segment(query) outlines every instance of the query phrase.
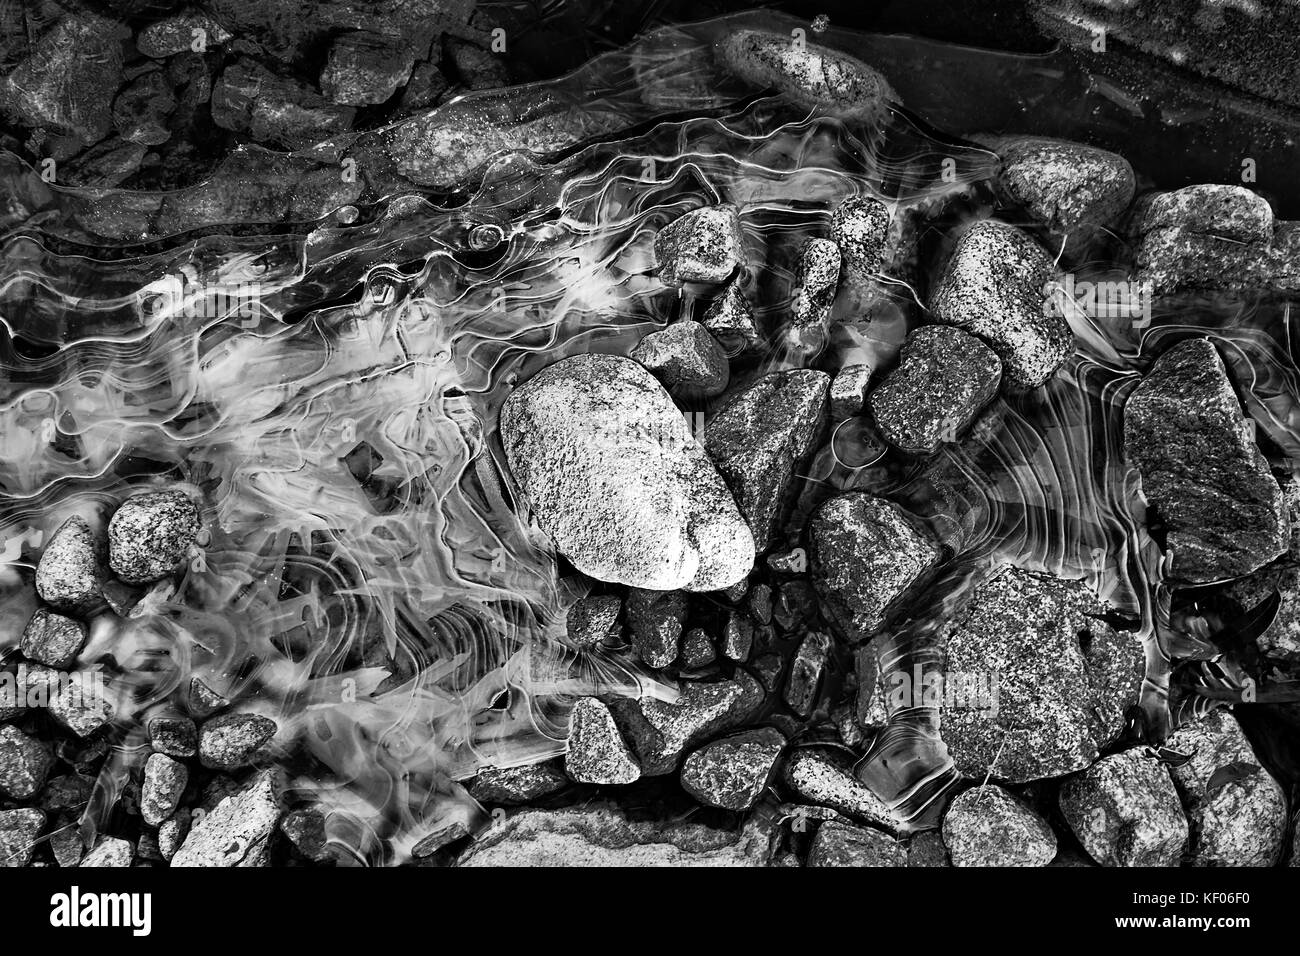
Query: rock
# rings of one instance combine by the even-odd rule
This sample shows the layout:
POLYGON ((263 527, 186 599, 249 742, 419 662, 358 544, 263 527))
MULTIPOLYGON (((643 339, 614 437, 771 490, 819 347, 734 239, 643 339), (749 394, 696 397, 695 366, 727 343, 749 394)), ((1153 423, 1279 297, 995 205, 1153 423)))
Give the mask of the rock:
POLYGON ((79 515, 72 515, 60 526, 46 544, 36 569, 35 587, 42 600, 58 610, 74 614, 92 611, 103 602, 100 591, 103 574, 99 558, 99 544, 88 522, 79 515))
POLYGON ((689 755, 683 764, 680 777, 682 785, 688 794, 704 805, 737 811, 746 810, 753 806, 765 789, 786 741, 779 731, 772 728, 761 728, 740 733, 711 742, 689 755))
POLYGON ((730 350, 736 353, 759 346, 761 339, 755 323, 751 306, 743 292, 741 279, 737 277, 727 284, 721 293, 707 308, 701 322, 704 327, 730 350))
POLYGON ((730 489, 753 534, 758 552, 768 549, 797 465, 805 459, 820 440, 826 423, 826 398, 831 379, 824 373, 807 369, 771 372, 727 399, 705 428, 704 445, 730 489))
POLYGON ((50 812, 63 811, 75 811, 79 813, 83 810, 91 794, 94 780, 79 774, 62 774, 48 780, 39 800, 41 808, 50 812))
POLYGON ((40 670, 33 668, 32 678, 46 681, 49 689, 48 711, 56 721, 79 737, 87 738, 110 724, 116 717, 116 705, 104 681, 102 673, 96 668, 70 672, 40 670))
POLYGON ((1300 261, 1290 240, 1292 224, 1276 222, 1269 202, 1245 187, 1228 185, 1194 185, 1141 200, 1134 217, 1136 282, 1148 284, 1152 294, 1161 295, 1214 291, 1293 292, 1300 288, 1300 261))
POLYGON ((623 735, 630 743, 645 776, 655 776, 674 772, 685 750, 734 724, 751 709, 750 697, 755 691, 743 684, 738 676, 736 680, 690 682, 683 689, 677 700, 670 703, 656 698, 622 699, 612 702, 610 708, 623 735))
POLYGON ((734 612, 729 615, 723 636, 721 649, 723 656, 730 660, 741 662, 747 661, 751 652, 754 636, 754 625, 742 615, 734 612))
POLYGON ((135 855, 134 847, 128 840, 110 837, 104 837, 81 861, 79 866, 83 868, 127 868, 131 866, 135 855))
POLYGON ((269 771, 257 774, 246 788, 221 800, 213 810, 194 822, 182 845, 171 860, 172 867, 259 867, 268 865, 268 844, 278 824, 282 811, 279 790, 275 779, 269 771))
POLYGON ((811 867, 901 867, 907 865, 905 849, 888 835, 874 829, 832 820, 820 824, 812 842, 807 863, 811 867))
POLYGON ((445 44, 447 55, 456 74, 470 90, 490 89, 509 85, 509 76, 502 61, 492 53, 472 43, 448 37, 445 44))
POLYGON ((160 716, 149 720, 147 728, 153 752, 181 759, 193 757, 198 754, 198 730, 193 720, 183 716, 160 716))
POLYGON ((250 765, 263 755, 264 747, 277 733, 278 727, 275 721, 263 716, 252 714, 232 714, 208 719, 200 728, 199 745, 199 754, 202 765, 211 769, 230 770, 250 765))
POLYGON ((84 646, 88 635, 86 627, 82 622, 41 608, 35 612, 23 631, 20 646, 21 653, 29 660, 58 669, 69 668, 84 646))
POLYGON ((406 113, 428 109, 443 100, 450 87, 450 83, 435 61, 423 61, 415 66, 400 98, 400 111, 406 113))
POLYGON ((80 154, 61 168, 59 172, 60 184, 72 186, 113 188, 120 185, 139 171, 150 148, 144 145, 128 142, 116 137, 110 137, 80 154))
POLYGON ((1170 772, 1159 759, 1139 749, 1131 749, 1102 759, 1081 773, 1066 780, 1060 789, 1059 802, 1063 817, 1092 859, 1104 866, 1120 867, 1131 866, 1178 866, 1188 843, 1188 826, 1170 772))
POLYGON ((525 866, 530 867, 639 867, 764 866, 769 860, 770 831, 754 822, 737 831, 719 829, 692 822, 646 822, 629 820, 620 810, 608 804, 595 804, 579 808, 550 811, 530 809, 520 811, 481 833, 457 859, 457 867, 525 866))
POLYGON ((704 326, 694 321, 682 320, 644 337, 632 350, 631 357, 656 375, 674 397, 685 400, 695 400, 714 397, 724 391, 729 380, 729 367, 726 354, 704 326))
POLYGON ((827 807, 861 822, 892 831, 896 828, 889 808, 877 795, 853 775, 851 761, 840 751, 832 748, 816 746, 794 748, 788 755, 783 773, 783 782, 804 800, 827 807))
POLYGON ((1137 182, 1131 164, 1118 154, 1083 144, 1037 136, 1006 136, 995 139, 988 146, 1000 156, 999 188, 1011 202, 1022 207, 1037 221, 1045 225, 1057 241, 1066 240, 1066 248, 1073 255, 1078 255, 1109 226, 1114 225, 1133 200, 1137 182))
POLYGON ((1070 581, 1006 566, 972 589, 967 605, 946 622, 937 640, 944 682, 939 728, 958 771, 979 781, 989 776, 1014 784, 1063 775, 1086 768, 1124 730, 1126 710, 1137 702, 1146 667, 1140 640, 1129 632, 1116 630, 1103 617, 1109 610, 1082 581, 1070 581))
POLYGON ((140 75, 117 94, 112 106, 114 124, 124 142, 145 146, 155 146, 166 142, 172 135, 168 120, 178 103, 162 70, 155 70, 140 75))
POLYGON ((925 831, 915 835, 907 843, 907 867, 948 867, 952 865, 941 835, 938 831, 925 831))
POLYGON ((1193 866, 1273 866, 1282 854, 1287 826, 1287 806, 1284 791, 1277 781, 1261 766, 1235 718, 1225 710, 1216 710, 1196 722, 1179 727, 1165 742, 1165 749, 1189 758, 1171 765, 1170 770, 1186 811, 1190 832, 1190 846, 1185 862, 1193 866))
POLYGON ((279 77, 254 60, 242 58, 226 68, 214 85, 211 102, 212 120, 217 126, 270 145, 293 149, 305 148, 351 128, 355 117, 355 108, 330 104, 311 87, 295 79, 279 77))
POLYGON ((189 702, 189 710, 196 719, 203 719, 229 705, 229 701, 223 696, 208 686, 204 681, 197 677, 192 677, 190 683, 189 702))
POLYGON ((158 826, 175 812, 189 779, 187 766, 172 758, 160 753, 153 753, 146 761, 140 802, 141 816, 145 823, 152 826, 158 826))
POLYGON ((1002 359, 1004 383, 1014 391, 1040 387, 1062 366, 1074 350, 1074 338, 1064 317, 1045 309, 1046 291, 1055 271, 1051 259, 1032 238, 1012 225, 986 219, 973 224, 959 240, 931 298, 930 309, 937 321, 961 328, 984 339, 1002 359))
POLYGON ((767 583, 760 583, 755 585, 749 595, 748 603, 750 612, 756 622, 761 625, 766 625, 771 623, 773 612, 773 596, 772 589, 767 583))
POLYGON ((852 287, 862 291, 870 287, 881 270, 886 251, 891 220, 889 209, 884 203, 870 196, 852 196, 840 203, 831 213, 830 226, 831 238, 838 246, 843 259, 844 280, 852 287))
POLYGON ((129 584, 146 584, 166 577, 185 559, 200 530, 199 514, 194 502, 184 493, 176 491, 161 491, 139 494, 128 498, 118 507, 108 526, 109 565, 119 579, 129 584))
POLYGON ((883 76, 872 67, 846 54, 810 43, 793 44, 789 33, 741 30, 724 40, 719 49, 721 61, 728 70, 754 86, 765 89, 775 88, 802 106, 817 107, 833 115, 874 123, 884 118, 890 101, 898 102, 898 97, 883 76))
POLYGON ((829 391, 830 413, 831 422, 838 423, 860 413, 863 409, 868 386, 871 376, 871 366, 864 364, 853 364, 841 368, 832 379, 829 391))
POLYGON ((841 254, 838 246, 830 240, 819 238, 809 238, 801 250, 796 287, 793 294, 790 339, 792 343, 820 348, 827 334, 832 307, 838 289, 841 266, 841 254))
POLYGON ((191 823, 191 810, 183 807, 178 809, 166 820, 158 826, 157 836, 160 855, 166 860, 172 860, 188 834, 191 823))
POLYGON ((616 595, 595 595, 578 599, 569 609, 566 621, 566 632, 569 641, 576 646, 586 648, 597 646, 614 631, 622 603, 616 595))
POLYGON ((717 654, 713 641, 707 632, 701 628, 693 628, 686 634, 682 643, 681 662, 683 666, 691 670, 697 670, 711 664, 716 660, 717 654))
MULTIPOLYGON (((326 815, 319 807, 308 807, 291 811, 280 820, 279 829, 300 853, 309 860, 325 866, 335 863, 340 859, 329 841, 326 815)), ((428 849, 430 854, 440 847, 429 848, 418 844, 412 850, 412 856, 418 855, 414 851, 428 849)), ((458 821, 456 825, 464 828, 458 821)), ((436 838, 437 834, 429 834, 436 838)))
POLYGON ((655 237, 653 251, 661 280, 671 284, 687 282, 720 283, 726 281, 745 260, 743 233, 737 206, 725 204, 703 207, 690 211, 661 229, 655 237))
POLYGON ((1124 409, 1124 444, 1126 457, 1141 474, 1143 494, 1166 528, 1166 548, 1170 556, 1168 578, 1179 584, 1200 584, 1251 573, 1286 551, 1290 523, 1281 489, 1257 445, 1214 344, 1203 338, 1180 342, 1159 357, 1141 383, 1130 394, 1124 409))
POLYGON ((500 769, 490 768, 483 771, 476 777, 468 789, 470 796, 481 803, 491 805, 518 805, 532 803, 568 787, 571 783, 556 760, 531 765, 500 769))
POLYGON ((825 605, 823 609, 845 639, 854 642, 864 640, 876 632, 914 586, 936 566, 940 557, 940 546, 896 504, 858 491, 828 499, 819 507, 810 520, 811 567, 814 584, 825 605))
POLYGON ((828 635, 812 631, 803 638, 792 661, 785 692, 785 701, 795 713, 802 717, 808 717, 816 704, 823 673, 826 668, 832 642, 828 635))
POLYGON ((1255 612, 1276 593, 1278 597, 1277 612, 1264 630, 1255 636, 1255 648, 1266 665, 1280 663, 1288 669, 1300 666, 1300 482, 1292 480, 1283 486, 1290 527, 1290 541, 1287 551, 1274 562, 1254 573, 1231 583, 1222 592, 1232 613, 1242 615, 1255 612))
POLYGON ((996 396, 1001 380, 1002 367, 996 353, 978 339, 956 328, 941 326, 923 326, 910 335, 903 346, 899 365, 868 398, 877 428, 887 441, 909 454, 927 455, 936 452, 942 442, 956 442, 978 415, 981 409, 996 396))
POLYGON ((77 12, 63 15, 35 41, 30 54, 0 82, 0 111, 18 123, 76 137, 88 146, 105 137, 110 129, 112 96, 120 84, 123 64, 121 42, 124 29, 110 20, 89 13, 77 12))
POLYGON ((414 48, 403 39, 358 31, 354 31, 337 36, 330 49, 327 63, 320 77, 320 90, 332 103, 350 106, 376 105, 386 102, 409 79, 416 57, 414 48))
POLYGON ((510 469, 541 527, 555 539, 557 549, 580 571, 594 578, 654 590, 717 590, 745 578, 753 564, 753 538, 728 490, 666 392, 644 368, 627 358, 587 353, 566 359, 541 371, 507 398, 501 414, 501 434, 510 469))
POLYGON ((1023 867, 1046 866, 1057 854, 1057 839, 1045 820, 1014 795, 998 786, 985 785, 964 791, 952 800, 943 819, 942 835, 953 866, 960 867, 1016 866, 1023 867))
POLYGON ((577 782, 597 784, 629 784, 640 778, 640 771, 618 729, 608 708, 596 698, 580 698, 572 709, 565 768, 569 777, 577 782))
POLYGON ((685 595, 681 591, 659 592, 630 588, 626 604, 628 625, 632 633, 632 642, 637 655, 649 666, 657 668, 667 667, 677 659, 687 607, 685 595))
POLYGON ((136 46, 140 53, 151 58, 162 59, 188 51, 200 52, 222 45, 233 37, 220 23, 198 9, 190 8, 179 13, 155 21, 144 26, 136 35, 136 46), (195 50, 196 45, 203 49, 195 50))
POLYGON ((20 808, 22 809, 0 810, 0 868, 19 868, 28 866, 31 861, 38 837, 45 824, 46 818, 44 813, 37 809, 20 808))

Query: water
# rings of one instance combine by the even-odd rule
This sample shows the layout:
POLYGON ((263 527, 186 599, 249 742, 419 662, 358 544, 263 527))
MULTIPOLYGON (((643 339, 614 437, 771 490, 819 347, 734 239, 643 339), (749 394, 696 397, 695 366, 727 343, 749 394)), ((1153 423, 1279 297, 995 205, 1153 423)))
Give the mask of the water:
MULTIPOLYGON (((882 197, 904 223, 923 211, 934 220, 878 290, 840 296, 837 331, 820 356, 783 348, 736 363, 740 384, 772 368, 888 361, 917 319, 946 225, 987 213, 994 156, 954 134, 1009 131, 1091 138, 1130 157, 1144 184, 1168 188, 1238 161, 1241 137, 1284 153, 1293 131, 1230 103, 1202 112, 1156 112, 1111 82, 1082 73, 1066 55, 1020 56, 830 29, 815 38, 878 65, 907 104, 870 126, 813 114, 724 75, 709 50, 742 26, 787 31, 807 25, 766 13, 661 30, 558 81, 464 97, 426 115, 285 158, 248 150, 213 203, 211 186, 162 195, 50 187, 12 155, 0 161, 5 194, 0 353, 0 617, 16 635, 36 604, 30 580, 41 540, 74 512, 101 526, 126 490, 154 483, 189 487, 201 498, 207 537, 173 594, 158 595, 144 616, 97 618, 87 658, 103 662, 119 705, 120 738, 82 825, 91 831, 108 823, 129 768, 145 758, 141 724, 194 675, 278 723, 294 790, 332 811, 330 835, 360 862, 401 862, 418 838, 451 820, 483 820, 459 783, 484 767, 525 764, 563 752, 568 694, 675 694, 625 650, 576 654, 559 641, 569 589, 544 538, 517 516, 494 424, 510 387, 563 356, 586 351, 627 353, 641 336, 672 318, 700 314, 707 303, 665 287, 652 275, 651 241, 658 228, 702 201, 742 204, 750 247, 766 263, 753 285, 759 325, 779 342, 802 239, 825 232, 828 208, 854 193, 882 197), (321 220, 295 221, 295 210, 238 192, 263 169, 295 181, 313 175, 346 184, 344 209, 321 220)), ((868 436, 845 429, 807 465, 797 515, 839 489, 861 488, 892 495, 933 520, 960 561, 932 593, 930 613, 888 639, 887 667, 928 660, 927 622, 960 597, 974 569, 1002 557, 1091 581, 1137 628, 1148 650, 1145 720, 1166 727, 1171 654, 1213 657, 1211 642, 1172 625, 1171 604, 1120 450, 1118 408, 1151 357, 1182 334, 1209 334, 1222 344, 1261 431, 1288 462, 1298 451, 1295 361, 1287 303, 1206 301, 1155 317, 1150 329, 1075 318, 1079 352, 1042 393, 997 403, 990 426, 917 470, 880 463, 868 436)), ((930 711, 902 714, 867 754, 859 770, 912 827, 925 824, 954 776, 930 711)), ((1291 185, 1274 193, 1279 215, 1295 207, 1291 185)), ((1115 264, 1096 262, 1080 275, 1106 275, 1115 264)))

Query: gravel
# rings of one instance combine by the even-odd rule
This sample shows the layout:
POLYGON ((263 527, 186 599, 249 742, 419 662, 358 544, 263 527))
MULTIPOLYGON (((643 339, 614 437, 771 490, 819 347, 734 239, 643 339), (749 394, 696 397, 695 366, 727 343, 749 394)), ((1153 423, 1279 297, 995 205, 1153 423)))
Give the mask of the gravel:
POLYGON ((196 756, 198 752, 198 730, 193 720, 183 716, 159 716, 148 720, 147 729, 154 752, 176 758, 183 759, 196 756))
POLYGON ((837 371, 832 380, 829 391, 830 422, 838 423, 860 413, 864 407, 868 386, 872 373, 871 365, 863 364, 851 364, 843 367, 837 371))
POLYGON ((1003 788, 991 784, 964 791, 953 799, 944 816, 942 827, 943 840, 954 867, 1046 866, 1057 854, 1057 839, 1046 821, 1021 800, 1003 788))
POLYGON ((683 763, 680 778, 683 788, 701 804, 736 811, 748 810, 755 804, 767 786, 786 742, 784 735, 774 728, 762 728, 734 734, 709 743, 690 754, 683 763))
POLYGON ((626 603, 626 616, 634 648, 639 658, 651 667, 662 668, 672 664, 678 657, 684 621, 687 613, 687 603, 685 595, 681 591, 659 592, 633 588, 629 591, 626 603))
POLYGON ((1178 867, 1188 843, 1189 827, 1168 768, 1152 754, 1141 749, 1132 749, 1104 758, 1062 784, 1058 798, 1062 816, 1093 860, 1104 866, 1178 867))
POLYGON ((481 772, 468 787, 469 795, 481 803, 490 805, 513 806, 531 803, 563 790, 571 784, 558 760, 511 768, 490 768, 481 772))

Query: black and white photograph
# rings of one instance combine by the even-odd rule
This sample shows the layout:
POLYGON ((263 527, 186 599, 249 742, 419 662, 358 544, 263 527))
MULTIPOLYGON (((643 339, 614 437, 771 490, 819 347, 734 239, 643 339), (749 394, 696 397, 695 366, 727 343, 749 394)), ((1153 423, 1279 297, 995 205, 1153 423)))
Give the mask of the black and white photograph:
POLYGON ((248 0, 0 0, 0 907, 11 930, 187 945, 282 914, 328 942, 343 914, 375 933, 414 897, 419 921, 524 931, 523 896, 559 927, 597 905, 628 930, 659 914, 766 926, 861 910, 922 945, 933 923, 991 922, 1000 938, 1203 939, 1224 947, 1293 925, 1300 776, 1300 4, 1291 0, 248 0), (694 868, 767 870, 695 883, 694 868))

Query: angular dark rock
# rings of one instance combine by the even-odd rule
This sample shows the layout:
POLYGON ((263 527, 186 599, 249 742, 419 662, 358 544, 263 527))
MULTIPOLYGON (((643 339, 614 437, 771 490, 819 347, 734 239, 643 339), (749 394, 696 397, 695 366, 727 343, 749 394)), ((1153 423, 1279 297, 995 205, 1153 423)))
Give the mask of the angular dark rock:
POLYGON ((664 668, 677 659, 687 608, 686 596, 680 591, 660 592, 631 588, 626 603, 627 622, 632 634, 632 642, 638 656, 651 667, 664 668))
POLYGON ((728 617, 722 638, 721 649, 723 656, 733 661, 742 662, 748 660, 754 640, 754 628, 752 622, 742 615, 733 611, 728 617))
POLYGON ((213 122, 220 127, 270 145, 292 149, 307 147, 350 129, 355 117, 355 108, 331 104, 310 86, 295 79, 278 76, 254 60, 242 58, 226 68, 214 85, 211 104, 213 122))
POLYGON ((188 703, 191 714, 198 719, 203 719, 229 705, 229 700, 214 690, 198 677, 191 678, 188 703))
POLYGON ((706 667, 716 660, 717 652, 712 639, 704 628, 694 628, 687 632, 682 642, 682 648, 680 657, 682 666, 694 670, 706 667))
POLYGON ((738 675, 736 680, 688 682, 675 702, 670 702, 648 697, 637 700, 621 699, 611 703, 610 708, 621 731, 631 745, 646 777, 674 772, 683 753, 692 746, 733 725, 747 714, 752 705, 753 688, 747 688, 738 675))
POLYGON ((140 75, 118 93, 113 102, 112 111, 114 124, 123 140, 129 143, 146 146, 154 146, 166 142, 172 134, 167 121, 178 103, 163 71, 155 70, 140 75))
POLYGON ((416 59, 416 50, 405 40, 355 30, 337 37, 330 48, 328 60, 320 78, 320 90, 332 103, 349 106, 375 105, 386 102, 409 78, 416 59))
POLYGON ((566 623, 566 632, 569 641, 576 646, 585 648, 599 645, 614 629, 623 602, 615 595, 594 595, 579 599, 569 608, 566 623))
POLYGON ((896 447, 913 454, 933 454, 944 441, 956 442, 985 405, 996 396, 1001 380, 1002 365, 996 353, 981 341, 957 328, 933 325, 919 328, 908 337, 900 355, 900 365, 867 397, 880 434, 896 447))
POLYGON ((894 838, 878 830, 832 820, 821 823, 813 839, 806 865, 812 867, 901 867, 907 865, 906 850, 894 838))
POLYGON ((981 220, 972 225, 958 240, 945 271, 931 296, 930 309, 937 321, 962 328, 986 341, 1002 360, 1004 382, 1009 389, 1024 390, 1041 387, 1074 351, 1074 340, 1066 319, 1045 308, 1048 284, 1054 277, 1054 266, 1046 253, 1032 238, 1014 226, 992 220, 981 220))
POLYGON ((729 380, 729 367, 726 355, 716 340, 702 324, 689 320, 682 320, 645 336, 632 350, 630 357, 654 373, 674 397, 685 400, 695 400, 714 397, 724 391, 729 380))
POLYGON ((761 728, 740 733, 713 741, 690 754, 682 765, 681 784, 690 795, 704 805, 737 811, 749 809, 758 799, 766 787, 786 742, 783 735, 774 728, 761 728))
POLYGON ((966 790, 954 798, 947 810, 942 825, 943 839, 953 867, 1046 866, 1057 855, 1057 839, 1045 820, 1021 800, 1001 787, 990 784, 966 790))
POLYGON ((1139 749, 1131 749, 1104 758, 1062 784, 1058 797, 1062 815, 1088 854, 1102 866, 1179 866, 1188 842, 1188 824, 1168 768, 1152 754, 1139 749))
POLYGON ((796 465, 809 455, 819 440, 826 424, 826 398, 830 383, 829 376, 815 370, 803 369, 770 373, 729 398, 709 422, 705 429, 704 445, 731 491, 753 534, 758 553, 770 547, 786 494, 790 489, 796 465))
POLYGON ((660 229, 654 241, 654 256, 663 281, 669 283, 691 282, 720 283, 726 281, 745 260, 743 233, 737 207, 730 203, 694 209, 660 229))
POLYGON ((549 761, 520 767, 498 769, 490 768, 481 772, 469 787, 469 795, 481 803, 489 805, 520 805, 533 802, 570 786, 570 781, 561 768, 559 761, 549 761))
POLYGON ((154 21, 144 26, 136 35, 136 47, 144 55, 152 58, 163 59, 185 51, 201 52, 218 47, 232 38, 231 34, 218 22, 200 10, 191 8, 154 21), (203 49, 195 50, 196 45, 203 49))
POLYGON ((196 756, 198 752, 198 730, 193 720, 183 716, 160 716, 149 720, 147 727, 151 745, 154 752, 180 759, 196 756))
POLYGON ((128 498, 119 506, 109 523, 108 534, 109 565, 118 578, 129 584, 143 584, 158 580, 170 574, 181 561, 185 559, 200 530, 199 514, 194 502, 184 493, 176 491, 161 491, 141 494, 128 498))
POLYGON ((1251 573, 1286 551, 1290 523, 1281 489, 1255 443, 1252 432, 1214 345, 1204 338, 1180 342, 1161 356, 1127 400, 1124 410, 1124 444, 1126 457, 1141 474, 1143 493, 1166 527, 1166 548, 1170 556, 1169 578, 1181 584, 1200 584, 1251 573))
POLYGON ((0 868, 17 868, 26 867, 31 861, 38 836, 46 821, 46 815, 39 810, 26 808, 0 810, 0 868))
POLYGON ((761 338, 756 326, 751 306, 742 289, 741 279, 737 277, 727 284, 723 290, 710 304, 701 320, 701 324, 733 353, 753 348, 759 344, 761 338))
POLYGON ((657 590, 716 590, 744 579, 753 565, 753 538, 724 482, 661 385, 639 364, 617 356, 586 354, 564 360, 541 371, 507 398, 501 414, 501 433, 510 470, 542 528, 555 539, 557 547, 579 570, 597 579, 657 590))
POLYGON ((815 706, 832 645, 831 639, 828 635, 818 632, 811 632, 805 636, 799 645, 791 664, 785 691, 785 701, 794 712, 802 717, 808 717, 815 706))
POLYGON ((578 782, 596 784, 629 784, 640 778, 640 769, 622 737, 608 708, 597 699, 588 697, 579 699, 572 708, 565 769, 569 777, 578 782))
POLYGON ((261 715, 249 714, 231 714, 206 720, 200 729, 199 744, 199 755, 203 766, 213 769, 231 770, 250 765, 262 755, 264 746, 277 734, 278 727, 275 721, 261 715))
POLYGON ((818 508, 810 522, 811 568, 815 585, 825 604, 824 610, 845 639, 855 643, 872 635, 910 589, 936 565, 940 557, 939 545, 895 504, 857 491, 831 498, 818 508))
POLYGON ((42 609, 35 612, 23 631, 20 646, 21 653, 29 660, 58 669, 69 667, 84 647, 88 634, 86 627, 81 621, 42 609))

